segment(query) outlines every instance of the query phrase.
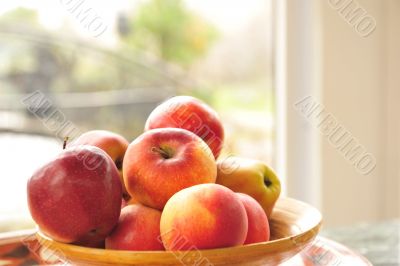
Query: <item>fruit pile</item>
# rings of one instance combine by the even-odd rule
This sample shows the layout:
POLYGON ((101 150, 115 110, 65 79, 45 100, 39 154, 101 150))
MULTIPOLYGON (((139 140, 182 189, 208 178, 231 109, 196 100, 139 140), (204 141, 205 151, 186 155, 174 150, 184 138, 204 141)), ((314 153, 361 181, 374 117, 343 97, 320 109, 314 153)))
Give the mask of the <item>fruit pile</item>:
POLYGON ((219 248, 268 241, 270 234, 268 218, 280 193, 280 182, 272 170, 264 163, 254 160, 237 157, 229 157, 217 160, 223 146, 224 135, 223 126, 216 112, 200 100, 187 96, 177 96, 166 101, 153 110, 145 124, 145 132, 130 143, 120 135, 107 131, 97 130, 86 132, 65 148, 58 156, 35 172, 28 182, 27 188, 30 213, 42 232, 56 241, 91 247, 104 247, 108 249, 133 250, 185 250, 219 248))

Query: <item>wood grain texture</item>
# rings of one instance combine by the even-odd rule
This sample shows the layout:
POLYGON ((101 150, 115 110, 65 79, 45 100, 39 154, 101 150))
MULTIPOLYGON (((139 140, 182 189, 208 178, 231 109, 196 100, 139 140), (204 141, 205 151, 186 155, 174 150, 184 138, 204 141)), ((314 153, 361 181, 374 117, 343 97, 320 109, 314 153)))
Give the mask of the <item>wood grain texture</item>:
POLYGON ((170 252, 164 251, 147 251, 143 252, 110 250, 87 248, 69 244, 59 243, 38 232, 37 237, 40 243, 49 251, 55 254, 62 260, 75 265, 191 265, 276 265, 293 257, 308 245, 317 235, 320 229, 322 221, 322 217, 319 211, 311 206, 296 200, 288 198, 281 198, 278 201, 270 219, 271 233, 271 241, 242 246, 228 248, 204 250, 170 252))

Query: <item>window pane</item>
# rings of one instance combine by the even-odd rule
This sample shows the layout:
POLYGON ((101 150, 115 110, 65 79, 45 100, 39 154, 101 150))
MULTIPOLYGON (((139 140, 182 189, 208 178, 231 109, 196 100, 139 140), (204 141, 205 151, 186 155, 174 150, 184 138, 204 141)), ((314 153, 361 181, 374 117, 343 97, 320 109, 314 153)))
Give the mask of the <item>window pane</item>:
POLYGON ((259 159, 274 166, 274 102, 272 52, 271 15, 268 1, 260 0, 245 1, 150 0, 142 1, 85 2, 85 6, 74 10, 73 1, 43 1, 21 5, 6 3, 0 3, 0 121, 0 160, 7 162, 0 183, 0 231, 32 226, 26 204, 26 181, 36 169, 50 159, 62 149, 62 139, 66 134, 73 137, 88 130, 103 129, 119 133, 131 141, 141 134, 148 115, 159 103, 175 95, 192 95, 206 102, 219 113, 226 132, 226 138, 222 156, 236 155, 259 159), (83 15, 88 8, 96 12, 83 15))

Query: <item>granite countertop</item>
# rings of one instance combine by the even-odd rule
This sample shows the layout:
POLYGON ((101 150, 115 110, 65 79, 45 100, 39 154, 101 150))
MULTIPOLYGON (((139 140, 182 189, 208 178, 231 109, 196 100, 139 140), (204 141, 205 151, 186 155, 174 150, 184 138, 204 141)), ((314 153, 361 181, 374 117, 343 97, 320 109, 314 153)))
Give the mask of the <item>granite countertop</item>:
POLYGON ((375 266, 400 266, 400 220, 393 220, 395 221, 390 221, 371 224, 362 224, 354 226, 328 229, 324 229, 321 233, 321 235, 341 243, 365 256, 375 266))

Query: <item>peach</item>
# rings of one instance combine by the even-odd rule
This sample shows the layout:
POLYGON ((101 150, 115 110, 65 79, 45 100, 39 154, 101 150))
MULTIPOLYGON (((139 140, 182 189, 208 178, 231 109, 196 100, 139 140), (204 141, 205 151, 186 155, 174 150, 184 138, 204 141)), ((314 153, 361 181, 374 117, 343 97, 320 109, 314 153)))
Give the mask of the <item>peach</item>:
POLYGON ((127 206, 122 209, 118 224, 112 232, 106 239, 105 243, 106 249, 131 250, 165 250, 159 237, 160 235, 160 224, 161 212, 157 210, 137 204, 127 206))
POLYGON ((248 220, 248 230, 245 242, 244 244, 248 244, 268 241, 270 236, 270 231, 268 219, 266 214, 261 206, 255 199, 250 196, 246 194, 240 193, 236 193, 244 206, 247 214, 248 220))
POLYGON ((166 250, 183 250, 204 249, 219 248, 242 245, 246 238, 248 227, 246 211, 238 196, 234 192, 227 188, 216 184, 201 184, 184 189, 173 195, 167 203, 162 213, 160 226, 161 236, 166 250))

